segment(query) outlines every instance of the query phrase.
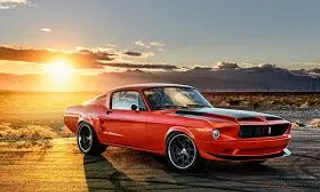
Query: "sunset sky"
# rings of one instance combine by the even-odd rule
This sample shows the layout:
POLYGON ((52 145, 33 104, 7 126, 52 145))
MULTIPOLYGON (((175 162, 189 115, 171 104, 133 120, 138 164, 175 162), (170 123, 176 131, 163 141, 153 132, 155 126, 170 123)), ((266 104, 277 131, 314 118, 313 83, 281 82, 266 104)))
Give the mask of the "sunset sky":
MULTIPOLYGON (((7 52, 0 49, 0 72, 9 73, 39 73, 44 72, 48 69, 44 65, 70 62, 87 72, 92 71, 98 72, 113 69, 117 63, 126 64, 134 64, 138 69, 140 64, 149 69, 154 65, 159 65, 159 70, 165 65, 170 65, 170 69, 183 67, 190 68, 197 66, 208 67, 213 67, 220 61, 233 62, 237 63, 242 67, 250 67, 265 63, 271 63, 281 67, 292 69, 301 68, 314 68, 320 66, 320 1, 314 0, 303 1, 291 0, 270 0, 266 1, 246 0, 239 1, 229 0, 175 0, 89 0, 0 0, 0 46, 18 51, 12 55, 20 54, 21 50, 27 49, 44 50, 66 53, 82 52, 87 53, 106 53, 111 54, 100 59, 101 55, 92 57, 86 62, 95 62, 99 60, 99 67, 86 63, 81 58, 71 61, 63 56, 56 56, 47 60, 22 58, 7 58, 7 52), (101 67, 101 63, 111 62, 113 66, 101 67), (86 65, 78 65, 80 60, 86 65)), ((121 69, 127 68, 123 65, 121 69)))

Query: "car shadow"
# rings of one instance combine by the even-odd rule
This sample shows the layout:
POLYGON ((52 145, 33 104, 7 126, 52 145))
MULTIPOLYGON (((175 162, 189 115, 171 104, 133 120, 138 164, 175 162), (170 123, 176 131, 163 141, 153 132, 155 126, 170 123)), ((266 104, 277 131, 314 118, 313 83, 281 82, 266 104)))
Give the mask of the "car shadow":
MULTIPOLYGON (((274 173, 275 174, 281 173, 284 171, 277 168, 270 166, 266 164, 254 164, 237 162, 223 161, 203 161, 201 165, 196 169, 192 171, 188 172, 178 172, 174 170, 168 168, 164 169, 166 172, 171 173, 180 173, 184 175, 188 175, 201 176, 201 175, 207 178, 212 175, 221 175, 225 174, 230 175, 244 176, 251 175, 262 175, 274 173)), ((166 159, 165 158, 160 156, 156 156, 151 154, 151 158, 152 157, 154 161, 156 161, 161 164, 167 165, 166 159)))
POLYGON ((86 181, 88 186, 88 191, 104 190, 108 191, 109 190, 114 191, 112 190, 119 191, 130 191, 125 188, 125 187, 126 186, 121 184, 122 181, 129 182, 134 182, 122 172, 117 170, 105 157, 101 155, 92 157, 94 156, 85 155, 83 158, 83 162, 86 181))
MULTIPOLYGON (((281 179, 289 177, 292 172, 288 172, 285 168, 282 169, 277 166, 272 166, 274 165, 266 163, 264 164, 248 164, 236 162, 229 162, 225 161, 221 162, 213 161, 204 161, 202 165, 197 169, 193 171, 189 172, 178 172, 167 167, 161 169, 166 172, 171 178, 171 182, 178 186, 183 186, 183 187, 208 191, 222 190, 223 191, 250 191, 254 189, 253 191, 261 191, 267 187, 268 185, 276 180, 281 180, 281 179)), ((167 164, 165 158, 157 157, 153 156, 155 161, 157 161, 161 164, 167 164)), ((276 190, 282 187, 275 184, 273 186, 276 190)))
MULTIPOLYGON (((231 183, 236 186, 252 185, 252 178, 258 178, 273 175, 282 175, 286 171, 266 165, 249 165, 240 163, 218 162, 204 162, 201 169, 191 172, 180 172, 174 171, 168 168, 165 158, 148 153, 130 150, 124 150, 119 153, 124 155, 118 156, 114 156, 107 154, 106 157, 102 156, 93 157, 85 155, 83 161, 85 176, 89 191, 98 190, 136 191, 144 190, 181 189, 191 189, 213 190, 217 189, 224 190, 229 190, 230 186, 227 185, 219 186, 223 183, 231 183)), ((241 187, 233 189, 236 191, 241 191, 241 187)))

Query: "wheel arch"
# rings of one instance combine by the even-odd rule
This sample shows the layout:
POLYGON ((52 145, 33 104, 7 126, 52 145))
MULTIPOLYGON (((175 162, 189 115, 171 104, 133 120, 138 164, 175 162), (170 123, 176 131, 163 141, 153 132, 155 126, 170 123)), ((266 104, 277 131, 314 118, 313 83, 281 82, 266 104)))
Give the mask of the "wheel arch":
POLYGON ((188 128, 181 126, 175 126, 173 127, 172 127, 167 131, 165 139, 165 145, 166 145, 169 138, 177 133, 183 133, 190 137, 196 145, 196 140, 194 135, 188 128))
POLYGON ((97 136, 99 141, 103 140, 102 139, 102 130, 100 121, 97 119, 93 119, 86 117, 80 117, 78 121, 77 128, 76 132, 77 131, 78 131, 79 126, 84 123, 85 123, 92 127, 93 131, 95 132, 97 136))
POLYGON ((94 156, 99 155, 106 150, 106 145, 105 145, 102 143, 101 143, 100 139, 97 134, 97 130, 95 129, 94 122, 91 121, 87 119, 79 119, 77 129, 77 142, 81 152, 85 154, 94 155, 94 156), (90 151, 84 151, 84 149, 81 149, 80 144, 78 138, 80 133, 79 128, 81 127, 88 127, 90 130, 92 137, 90 150, 88 149, 90 151))
POLYGON ((86 124, 91 125, 89 126, 94 127, 92 121, 88 118, 86 118, 80 117, 78 121, 78 124, 77 124, 79 128, 80 125, 85 123, 86 124))
POLYGON ((192 130, 182 126, 175 126, 171 128, 168 131, 166 135, 165 144, 165 152, 167 160, 171 166, 172 167, 176 170, 180 171, 184 171, 197 168, 201 163, 198 163, 202 161, 202 157, 200 154, 199 149, 197 145, 197 141, 194 134, 193 134, 192 130), (191 164, 184 168, 178 167, 177 166, 173 161, 170 156, 170 153, 168 149, 170 145, 170 138, 174 138, 174 136, 179 136, 179 134, 183 134, 187 135, 184 137, 189 137, 189 139, 191 139, 196 151, 195 156, 191 163, 191 164))

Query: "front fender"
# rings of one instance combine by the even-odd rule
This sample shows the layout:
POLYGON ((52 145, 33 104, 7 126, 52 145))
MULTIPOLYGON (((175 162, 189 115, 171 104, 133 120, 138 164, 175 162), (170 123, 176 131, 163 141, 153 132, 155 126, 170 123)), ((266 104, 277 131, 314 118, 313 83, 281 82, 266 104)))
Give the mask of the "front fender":
POLYGON ((165 143, 166 143, 168 138, 170 134, 174 132, 178 132, 183 133, 189 136, 194 142, 196 145, 196 140, 194 135, 191 130, 185 127, 181 126, 175 126, 173 127, 172 127, 167 131, 165 139, 165 143))

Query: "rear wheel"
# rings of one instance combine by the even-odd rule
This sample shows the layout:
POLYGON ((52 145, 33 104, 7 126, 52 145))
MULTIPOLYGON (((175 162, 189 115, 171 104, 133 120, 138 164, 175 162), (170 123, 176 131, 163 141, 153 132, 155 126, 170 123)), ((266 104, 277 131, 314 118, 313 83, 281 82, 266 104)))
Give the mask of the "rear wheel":
POLYGON ((169 137, 167 142, 166 157, 168 162, 170 166, 176 170, 183 171, 189 171, 195 169, 199 163, 200 162, 201 158, 193 141, 188 135, 182 133, 178 133, 169 137))
POLYGON ((82 123, 81 125, 80 123, 77 133, 77 140, 78 146, 80 150, 83 154, 86 154, 94 156, 99 155, 106 150, 106 146, 100 144, 96 134, 94 130, 91 126, 86 123, 82 123))

